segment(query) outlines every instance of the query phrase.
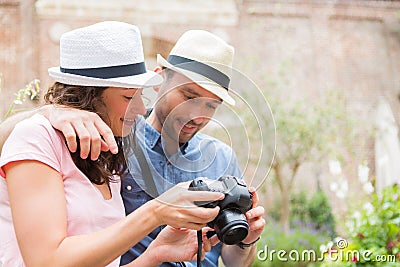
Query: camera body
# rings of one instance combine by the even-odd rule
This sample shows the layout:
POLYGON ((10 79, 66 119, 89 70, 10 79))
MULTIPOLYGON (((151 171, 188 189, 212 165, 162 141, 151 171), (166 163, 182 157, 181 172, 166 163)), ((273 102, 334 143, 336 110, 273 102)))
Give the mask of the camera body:
POLYGON ((209 208, 220 207, 220 211, 214 220, 208 223, 207 225, 215 230, 216 233, 221 242, 230 245, 237 244, 243 240, 247 236, 249 228, 246 218, 244 214, 252 208, 252 196, 243 180, 233 176, 224 176, 216 180, 212 180, 202 177, 194 179, 189 186, 189 190, 196 191, 213 191, 225 193, 225 198, 221 200, 209 202, 200 201, 194 203, 198 206, 209 208))

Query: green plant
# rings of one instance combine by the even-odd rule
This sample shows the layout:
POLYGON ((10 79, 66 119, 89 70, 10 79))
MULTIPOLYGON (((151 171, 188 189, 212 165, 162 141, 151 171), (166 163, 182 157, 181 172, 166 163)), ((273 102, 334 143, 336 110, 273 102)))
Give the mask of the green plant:
POLYGON ((11 115, 16 112, 20 110, 21 109, 15 109, 15 106, 23 104, 28 98, 32 101, 37 101, 39 98, 40 88, 39 83, 40 85, 40 81, 38 79, 34 79, 34 80, 28 83, 25 87, 21 89, 15 94, 15 98, 8 109, 4 116, 0 119, 0 123, 6 119, 11 115))
POLYGON ((293 227, 293 222, 300 221, 300 222, 304 222, 308 221, 308 200, 307 195, 305 191, 299 191, 301 192, 292 194, 291 201, 290 218, 291 224, 293 227))
MULTIPOLYGON (((366 204, 360 212, 361 216, 353 218, 352 240, 358 249, 367 249, 383 255, 395 255, 398 261, 400 260, 400 191, 398 186, 392 186, 383 190, 382 194, 373 194, 371 204, 366 204)), ((372 265, 367 262, 363 265, 367 266, 372 265)))
MULTIPOLYGON (((331 206, 325 193, 320 189, 309 198, 308 199, 306 191, 302 191, 292 194, 290 202, 290 227, 293 228, 306 225, 307 227, 315 229, 316 231, 323 232, 333 238, 335 235, 335 224, 331 206)), ((280 210, 281 206, 280 202, 277 202, 272 210, 268 215, 275 220, 279 220, 280 216, 280 210)))
POLYGON ((310 221, 313 222, 317 230, 322 230, 328 232, 333 239, 335 232, 335 224, 331 206, 330 205, 328 199, 326 195, 322 190, 318 190, 311 198, 308 202, 307 209, 310 221))
POLYGON ((347 222, 349 241, 343 250, 344 252, 349 251, 357 252, 355 257, 351 258, 345 257, 341 257, 338 261, 334 262, 326 260, 323 266, 327 267, 332 266, 398 266, 400 259, 400 188, 396 185, 385 188, 381 193, 373 193, 369 202, 367 202, 349 217, 347 222), (368 257, 362 256, 368 253, 368 257))

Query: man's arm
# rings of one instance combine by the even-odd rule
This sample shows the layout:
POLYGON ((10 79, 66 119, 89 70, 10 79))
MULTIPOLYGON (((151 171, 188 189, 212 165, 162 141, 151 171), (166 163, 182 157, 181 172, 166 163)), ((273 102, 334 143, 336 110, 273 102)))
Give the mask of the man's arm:
POLYGON ((16 114, 4 121, 0 126, 0 149, 1 149, 5 141, 18 122, 28 118, 37 113, 38 113, 46 117, 54 128, 62 132, 67 142, 67 146, 71 152, 75 152, 77 148, 77 140, 79 137, 80 149, 80 157, 86 159, 90 152, 91 160, 96 160, 101 152, 110 150, 115 155, 118 151, 118 147, 111 129, 98 115, 92 112, 67 107, 52 105, 46 105, 37 109, 16 114))
MULTIPOLYGON (((221 255, 223 261, 226 266, 239 267, 251 266, 253 262, 256 255, 256 242, 250 246, 245 248, 241 248, 235 245, 223 245, 221 255)), ((250 226, 248 235, 242 242, 246 244, 250 244, 258 240, 265 226, 265 220, 263 217, 265 212, 263 207, 258 205, 259 200, 255 189, 249 189, 252 193, 253 197, 253 208, 246 213, 246 218, 250 226)))
POLYGON ((66 140, 68 148, 71 152, 75 152, 78 146, 77 141, 79 137, 80 153, 80 158, 85 159, 90 155, 91 160, 97 160, 98 157, 101 151, 106 151, 110 150, 114 155, 119 151, 112 131, 110 128, 96 113, 78 109, 57 105, 47 105, 42 108, 40 113, 46 117, 54 128, 62 132, 66 140))
POLYGON ((35 110, 23 111, 25 112, 20 112, 10 117, 3 121, 0 125, 0 154, 2 149, 2 148, 6 140, 7 139, 17 123, 32 116, 37 113, 39 109, 33 109, 35 110))
POLYGON ((229 245, 223 245, 223 247, 221 255, 223 262, 225 266, 234 267, 250 267, 253 262, 256 255, 256 246, 255 244, 250 247, 242 249, 237 246, 233 245, 227 246, 229 245))

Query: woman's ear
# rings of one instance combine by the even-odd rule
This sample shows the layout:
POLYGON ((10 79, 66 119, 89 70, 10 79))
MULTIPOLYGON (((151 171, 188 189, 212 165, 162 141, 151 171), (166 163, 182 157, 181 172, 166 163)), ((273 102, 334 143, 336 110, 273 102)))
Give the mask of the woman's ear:
MULTIPOLYGON (((158 74, 162 75, 163 73, 162 67, 158 66, 156 67, 155 67, 153 71, 157 73, 158 74)), ((155 92, 159 92, 160 86, 159 84, 158 86, 154 86, 153 88, 155 92)))
POLYGON ((162 70, 162 67, 158 66, 156 66, 153 71, 159 74, 161 74, 162 70))

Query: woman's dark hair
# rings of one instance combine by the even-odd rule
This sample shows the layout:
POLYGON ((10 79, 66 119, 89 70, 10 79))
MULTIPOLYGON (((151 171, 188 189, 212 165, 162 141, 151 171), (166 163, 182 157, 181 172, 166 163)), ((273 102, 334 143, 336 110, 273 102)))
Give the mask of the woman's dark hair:
MULTIPOLYGON (((80 86, 68 85, 56 82, 48 90, 44 97, 46 104, 56 104, 93 112, 99 115, 102 119, 106 121, 107 115, 100 112, 99 109, 104 110, 105 105, 101 96, 103 92, 108 87, 80 86)), ((89 158, 85 159, 80 158, 80 152, 79 141, 77 151, 73 153, 71 151, 71 156, 75 164, 89 179, 93 183, 99 185, 106 183, 115 182, 112 178, 113 175, 117 175, 122 176, 127 168, 122 147, 122 138, 118 137, 115 137, 118 147, 118 154, 113 154, 109 151, 100 153, 98 160, 94 161, 89 158)))

